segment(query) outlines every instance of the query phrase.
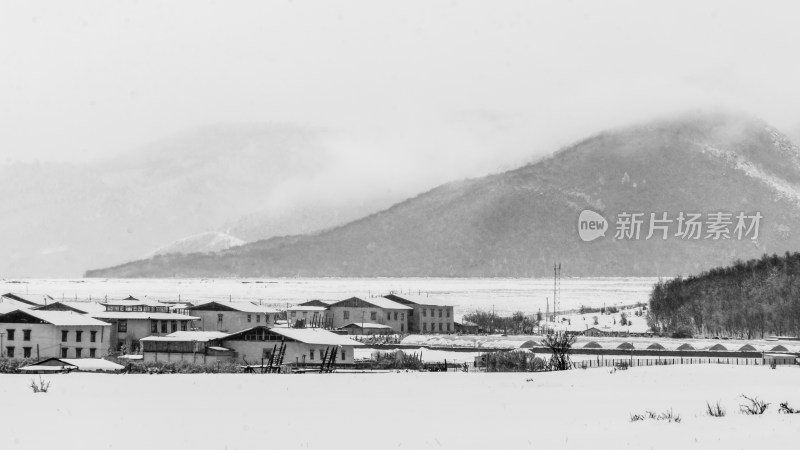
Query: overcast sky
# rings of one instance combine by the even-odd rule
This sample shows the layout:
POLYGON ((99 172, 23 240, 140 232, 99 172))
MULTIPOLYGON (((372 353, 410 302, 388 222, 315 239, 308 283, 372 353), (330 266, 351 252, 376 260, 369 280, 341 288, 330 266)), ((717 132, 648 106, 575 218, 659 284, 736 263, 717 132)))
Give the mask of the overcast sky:
POLYGON ((678 110, 723 106, 755 114, 782 128, 800 125, 799 10, 788 2, 669 2, 479 1, 212 1, 165 2, 127 1, 45 2, 0 2, 0 161, 89 161, 116 154, 197 126, 233 122, 285 122, 327 127, 390 157, 399 153, 419 158, 435 157, 457 164, 463 151, 480 152, 504 162, 543 154, 603 128, 678 110))

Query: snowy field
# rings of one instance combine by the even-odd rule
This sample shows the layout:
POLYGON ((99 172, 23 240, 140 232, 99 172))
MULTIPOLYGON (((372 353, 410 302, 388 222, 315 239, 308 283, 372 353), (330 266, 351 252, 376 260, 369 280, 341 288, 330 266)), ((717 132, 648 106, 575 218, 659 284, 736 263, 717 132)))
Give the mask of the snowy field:
POLYGON ((33 394, 29 388, 30 375, 0 375, 0 397, 3 401, 0 449, 84 448, 143 449, 179 448, 204 449, 292 448, 340 449, 347 448, 484 448, 506 449, 529 448, 714 449, 791 448, 800 436, 800 415, 777 414, 779 402, 800 408, 800 392, 797 388, 800 367, 777 368, 708 365, 636 368, 612 373, 605 369, 578 370, 562 373, 481 374, 477 373, 417 373, 301 375, 131 375, 70 374, 42 376, 52 382, 49 394, 33 394), (739 415, 740 394, 757 397, 771 404, 763 416, 739 415), (671 410, 682 418, 681 424, 658 421, 630 422, 630 415, 650 410, 659 413, 671 410), (705 416, 706 401, 719 402, 729 413, 724 419, 705 416))
MULTIPOLYGON (((430 295, 443 303, 455 306, 457 315, 478 309, 490 310, 493 306, 498 314, 509 314, 515 311, 530 313, 546 310, 548 296, 552 303, 553 279, 517 279, 495 278, 484 279, 432 278, 286 278, 281 279, 40 279, 0 280, 0 293, 11 292, 37 300, 48 294, 55 299, 86 299, 123 298, 129 295, 166 300, 215 300, 242 300, 259 301, 276 306, 316 299, 340 300, 354 296, 384 295, 391 292, 430 295)), ((561 310, 576 309, 582 305, 594 307, 631 304, 648 301, 650 289, 657 279, 651 278, 563 278, 561 282, 561 310)))

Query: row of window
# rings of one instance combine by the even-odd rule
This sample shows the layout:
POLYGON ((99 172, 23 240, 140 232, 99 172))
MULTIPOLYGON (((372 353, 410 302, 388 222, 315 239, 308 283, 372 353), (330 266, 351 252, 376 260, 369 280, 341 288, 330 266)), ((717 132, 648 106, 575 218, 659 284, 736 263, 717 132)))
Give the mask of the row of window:
MULTIPOLYGON (((256 318, 256 323, 260 323, 261 321, 261 315, 259 314, 255 314, 256 318)), ((247 316, 247 322, 250 323, 252 322, 252 316, 253 315, 249 314, 247 316)), ((268 316, 265 316, 265 322, 268 322, 268 316)), ((292 317, 294 317, 294 310, 292 313, 292 317)), ((218 319, 221 320, 221 317, 218 319)))
MULTIPOLYGON (((315 349, 310 349, 309 352, 309 359, 312 361, 316 360, 315 359, 315 349)), ((339 360, 345 360, 346 356, 346 352, 343 348, 341 351, 341 359, 339 360)), ((320 361, 325 355, 324 350, 320 350, 319 353, 320 361)))
MULTIPOLYGON (((444 327, 446 324, 446 330, 447 332, 451 331, 451 324, 449 323, 443 324, 445 323, 439 323, 438 326, 438 331, 443 332, 441 331, 445 331, 444 327)), ((423 322, 422 325, 422 331, 428 331, 428 323, 423 322)), ((432 322, 431 326, 431 330, 429 331, 436 331, 435 328, 436 324, 432 322)))
MULTIPOLYGON (((15 358, 16 349, 14 346, 6 346, 6 356, 9 358, 15 358)), ((22 358, 32 358, 32 347, 22 347, 23 352, 22 353, 22 358)), ((83 349, 79 347, 74 349, 76 358, 83 358, 83 349)), ((69 353, 68 348, 61 348, 61 358, 69 358, 69 353)), ((96 358, 96 348, 89 348, 89 358, 96 358)))
MULTIPOLYGON (((75 342, 83 342, 83 330, 77 330, 73 333, 75 333, 75 342)), ((61 342, 68 342, 69 334, 69 330, 61 330, 61 342)), ((97 331, 90 331, 89 342, 96 342, 97 336, 97 331)))
MULTIPOLYGON (((16 336, 15 331, 17 330, 15 329, 8 329, 6 330, 7 340, 10 341, 14 341, 16 336)), ((29 329, 25 329, 27 330, 22 330, 23 334, 23 341, 30 341, 31 339, 31 330, 29 329)))
POLYGON ((158 312, 169 313, 169 308, 166 306, 150 306, 140 305, 130 306, 110 305, 106 305, 106 311, 111 312, 111 311, 118 312, 158 312))
MULTIPOLYGON (((443 311, 446 311, 446 317, 450 318, 451 314, 451 310, 448 308, 444 309, 438 309, 438 317, 441 318, 443 317, 443 311)), ((423 317, 427 317, 428 311, 428 309, 421 309, 423 317)), ((435 318, 435 314, 436 310, 432 308, 430 310, 430 316, 435 318)))
MULTIPOLYGON (((151 320, 151 333, 155 334, 159 333, 159 327, 162 334, 173 333, 178 331, 178 320, 151 320)), ((127 321, 120 320, 118 323, 118 332, 127 332, 127 321), (124 326, 122 325, 124 321, 124 326)), ((180 321, 180 331, 188 331, 188 322, 184 320, 185 321, 180 321)))
MULTIPOLYGON (((388 321, 392 320, 392 313, 395 321, 398 320, 405 321, 405 313, 401 313, 395 312, 386 312, 386 320, 388 321)), ((370 311, 370 320, 374 321, 378 320, 378 315, 377 311, 370 311)), ((343 310, 343 320, 350 320, 350 315, 348 310, 343 310)))

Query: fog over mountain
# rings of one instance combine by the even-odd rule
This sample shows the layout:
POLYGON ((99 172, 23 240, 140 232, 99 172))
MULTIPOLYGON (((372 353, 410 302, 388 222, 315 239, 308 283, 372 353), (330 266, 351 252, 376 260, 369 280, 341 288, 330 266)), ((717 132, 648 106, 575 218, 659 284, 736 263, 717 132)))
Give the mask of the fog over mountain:
POLYGON ((543 160, 504 173, 449 183, 397 204, 388 209, 334 229, 315 234, 263 240, 211 254, 167 255, 86 273, 94 277, 177 277, 374 276, 459 276, 490 277, 547 276, 555 260, 564 263, 572 276, 665 276, 686 275, 739 259, 753 258, 767 252, 784 252, 800 247, 800 234, 795 226, 800 216, 800 149, 767 123, 745 115, 715 112, 686 114, 605 132, 592 136, 543 160), (705 227, 711 213, 730 213, 729 238, 709 238, 710 229, 702 228, 697 240, 675 237, 681 231, 675 219, 682 213, 700 213, 705 227), (585 243, 578 236, 578 214, 585 209, 596 210, 612 222, 605 238, 585 243), (624 212, 642 213, 646 219, 639 238, 615 237, 614 221, 624 212), (763 216, 756 235, 736 237, 734 230, 737 213, 763 216), (647 239, 650 213, 672 219, 664 238, 647 239))

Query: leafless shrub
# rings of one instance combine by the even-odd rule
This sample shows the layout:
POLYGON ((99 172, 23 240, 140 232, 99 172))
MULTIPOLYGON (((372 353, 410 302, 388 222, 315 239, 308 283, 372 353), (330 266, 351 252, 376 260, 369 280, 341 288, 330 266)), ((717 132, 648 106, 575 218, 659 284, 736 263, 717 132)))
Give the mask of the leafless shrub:
POLYGON ((746 404, 740 405, 740 410, 742 414, 751 415, 760 415, 764 413, 768 407, 770 403, 768 403, 761 401, 756 397, 752 398, 742 395, 741 397, 749 401, 751 404, 746 404))
POLYGON ((641 414, 631 414, 630 417, 630 421, 633 422, 642 421, 645 419, 645 415, 641 414))
POLYGON ((714 417, 724 417, 726 414, 726 410, 722 407, 718 401, 714 406, 707 402, 707 415, 714 417))
POLYGON ((780 402, 779 413, 788 414, 799 414, 800 410, 795 409, 789 406, 787 401, 782 403, 781 404, 780 402))
POLYGON ((681 423, 681 417, 675 413, 670 409, 670 410, 660 414, 653 411, 647 411, 642 414, 630 414, 631 422, 642 421, 646 419, 664 421, 677 423, 681 423))
POLYGON ((35 379, 31 379, 31 384, 30 386, 33 392, 33 393, 37 393, 41 392, 43 393, 47 393, 50 385, 49 381, 46 382, 39 376, 38 384, 35 379))

